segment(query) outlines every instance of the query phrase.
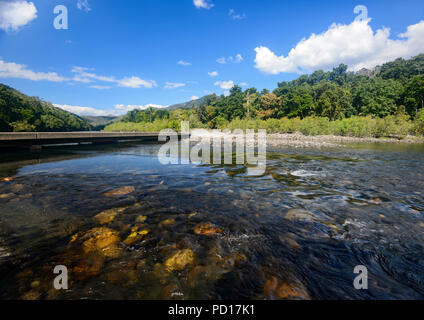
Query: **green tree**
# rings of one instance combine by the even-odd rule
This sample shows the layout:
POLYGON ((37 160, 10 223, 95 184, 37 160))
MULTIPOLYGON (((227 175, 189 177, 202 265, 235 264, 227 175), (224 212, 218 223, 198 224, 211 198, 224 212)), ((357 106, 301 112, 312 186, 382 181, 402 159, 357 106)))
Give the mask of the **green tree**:
POLYGON ((404 98, 405 103, 407 110, 409 114, 414 116, 418 115, 418 110, 424 107, 424 75, 420 75, 418 76, 414 76, 407 84, 405 89, 404 98))

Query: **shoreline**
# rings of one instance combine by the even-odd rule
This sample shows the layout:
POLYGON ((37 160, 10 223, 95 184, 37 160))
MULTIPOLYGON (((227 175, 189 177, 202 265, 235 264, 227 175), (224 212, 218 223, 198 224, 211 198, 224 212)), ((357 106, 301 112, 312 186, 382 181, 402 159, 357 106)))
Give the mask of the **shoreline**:
POLYGON ((382 138, 364 137, 364 138, 344 136, 327 135, 309 136, 299 133, 273 133, 271 134, 267 134, 267 145, 271 147, 287 146, 296 147, 342 147, 347 144, 364 143, 383 143, 406 144, 420 144, 424 143, 424 137, 408 136, 402 139, 388 138, 382 138))
MULTIPOLYGON (((304 148, 313 147, 342 147, 351 144, 370 143, 408 145, 424 144, 424 137, 413 136, 409 135, 402 139, 396 138, 385 138, 363 137, 340 136, 334 135, 319 135, 315 136, 305 135, 299 132, 294 133, 267 133, 267 147, 293 147, 297 148, 306 147, 304 148)), ((208 131, 210 137, 221 137, 225 138, 226 133, 221 131, 219 132, 208 131)), ((202 137, 204 133, 193 134, 193 138, 197 139, 202 137)), ((257 144, 257 137, 253 143, 257 144)), ((192 132, 197 129, 191 129, 192 132)))

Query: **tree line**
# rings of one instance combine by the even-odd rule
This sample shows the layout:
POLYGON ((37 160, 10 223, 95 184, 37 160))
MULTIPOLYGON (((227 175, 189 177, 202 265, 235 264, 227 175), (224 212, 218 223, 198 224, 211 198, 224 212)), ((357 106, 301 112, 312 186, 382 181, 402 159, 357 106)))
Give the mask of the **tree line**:
POLYGON ((5 85, 0 84, 0 131, 5 132, 55 132, 78 131, 86 131, 92 129, 89 123, 76 115, 55 107, 51 104, 36 97, 29 97, 5 85))
POLYGON ((227 95, 218 96, 214 94, 204 97, 200 106, 186 109, 168 110, 150 108, 146 110, 133 110, 121 119, 122 122, 133 123, 153 123, 160 121, 162 125, 166 119, 170 127, 178 126, 178 122, 182 120, 188 120, 196 127, 220 128, 224 127, 236 119, 259 120, 292 118, 323 117, 331 121, 340 120, 354 116, 384 118, 391 115, 402 114, 414 119, 418 116, 420 110, 424 108, 424 53, 410 59, 398 59, 371 70, 364 69, 356 73, 348 71, 348 67, 342 64, 330 71, 319 70, 307 75, 303 75, 292 81, 279 82, 277 88, 271 92, 266 89, 259 91, 254 87, 244 90, 239 86, 234 86, 227 95))

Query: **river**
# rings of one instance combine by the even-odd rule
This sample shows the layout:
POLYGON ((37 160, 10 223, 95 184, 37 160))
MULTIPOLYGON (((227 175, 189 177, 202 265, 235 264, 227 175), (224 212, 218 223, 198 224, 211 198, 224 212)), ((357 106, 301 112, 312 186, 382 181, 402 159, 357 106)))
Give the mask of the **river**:
POLYGON ((260 176, 248 176, 244 165, 161 165, 156 157, 159 145, 124 144, 108 146, 79 146, 48 148, 38 152, 3 153, 0 163, 0 253, 0 299, 424 299, 424 145, 373 144, 349 145, 339 148, 276 148, 268 150, 266 172, 260 176), (56 276, 53 272, 56 265, 67 266, 69 279, 69 290, 56 290, 52 284, 56 276), (368 269, 368 290, 359 290, 354 287, 355 269, 360 264, 368 269))

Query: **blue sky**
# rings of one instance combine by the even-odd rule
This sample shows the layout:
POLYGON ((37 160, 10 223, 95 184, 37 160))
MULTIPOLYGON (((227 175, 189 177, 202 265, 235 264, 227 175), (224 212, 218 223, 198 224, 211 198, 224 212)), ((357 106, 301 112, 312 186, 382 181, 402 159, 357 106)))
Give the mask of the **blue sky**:
POLYGON ((423 0, 397 1, 307 1, 259 0, 134 0, 116 1, 94 0, 44 0, 38 1, 0 0, 0 82, 11 86, 29 95, 37 96, 79 114, 121 114, 133 108, 142 108, 150 104, 164 106, 186 101, 212 92, 223 94, 234 84, 250 87, 274 89, 279 81, 290 80, 319 68, 329 69, 344 61, 353 70, 378 65, 399 56, 407 58, 424 51, 424 4, 423 0), (56 16, 52 10, 58 5, 64 5, 68 10, 68 30, 56 30, 52 24, 56 16), (367 7, 368 17, 355 22, 354 8, 359 4, 367 7))

